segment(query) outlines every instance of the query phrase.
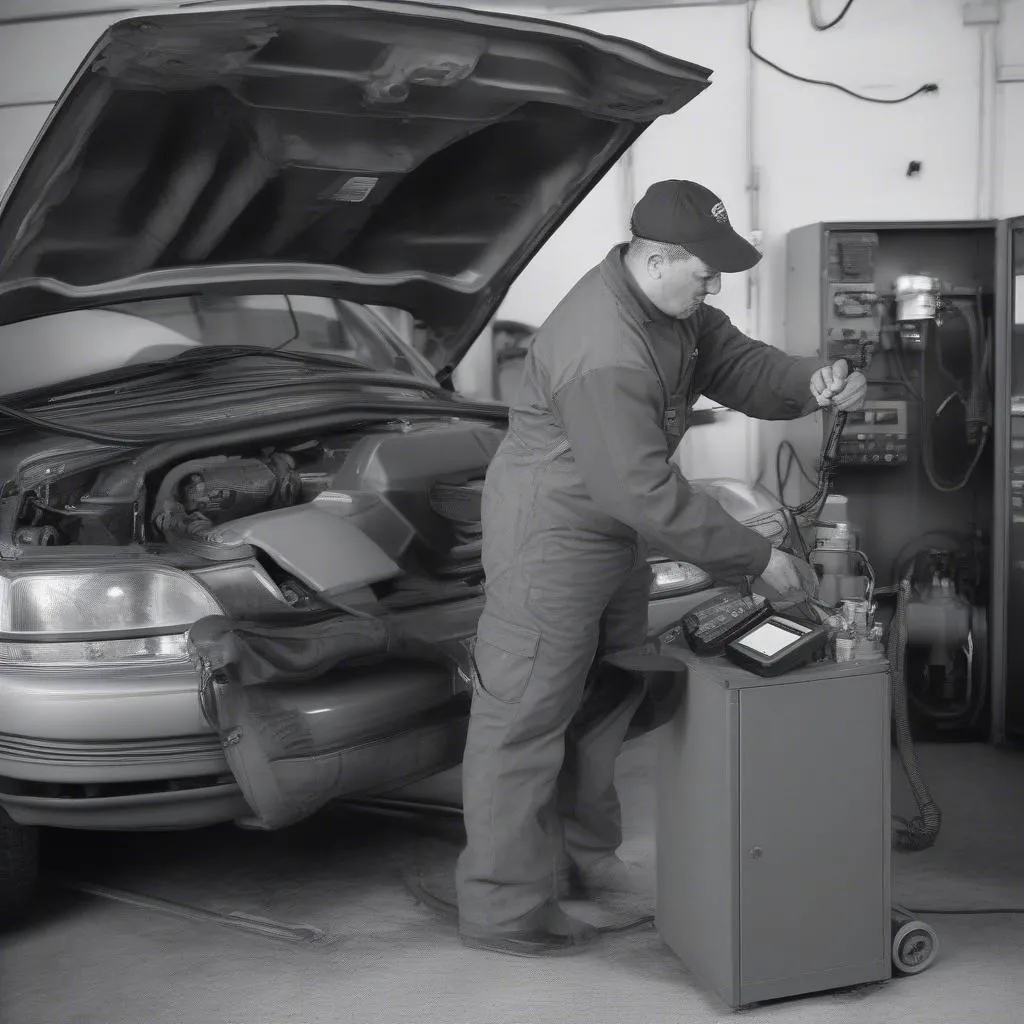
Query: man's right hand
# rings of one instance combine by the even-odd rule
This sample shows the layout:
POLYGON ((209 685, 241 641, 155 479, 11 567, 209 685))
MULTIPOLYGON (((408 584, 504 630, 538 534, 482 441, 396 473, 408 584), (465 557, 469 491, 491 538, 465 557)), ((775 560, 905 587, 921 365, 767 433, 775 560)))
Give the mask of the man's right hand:
POLYGON ((773 548, 768 564, 762 573, 760 579, 764 581, 767 586, 780 595, 789 595, 796 591, 806 592, 803 574, 798 571, 795 557, 773 548))

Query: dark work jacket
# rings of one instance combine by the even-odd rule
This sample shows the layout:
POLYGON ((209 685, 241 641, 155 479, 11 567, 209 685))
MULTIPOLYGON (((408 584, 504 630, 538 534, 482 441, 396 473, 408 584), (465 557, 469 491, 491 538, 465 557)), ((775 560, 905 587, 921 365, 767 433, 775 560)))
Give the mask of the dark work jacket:
POLYGON ((720 580, 760 575, 770 558, 770 542, 728 515, 714 499, 693 490, 671 459, 696 399, 704 394, 716 403, 760 419, 793 419, 818 409, 808 387, 814 370, 825 364, 818 358, 795 358, 741 333, 720 310, 704 305, 684 321, 665 316, 646 298, 623 265, 625 246, 617 246, 568 293, 540 328, 527 356, 522 381, 511 410, 508 444, 519 452, 573 464, 583 486, 569 490, 584 496, 574 502, 572 521, 596 532, 621 537, 621 526, 636 532, 661 554, 698 565, 720 580))

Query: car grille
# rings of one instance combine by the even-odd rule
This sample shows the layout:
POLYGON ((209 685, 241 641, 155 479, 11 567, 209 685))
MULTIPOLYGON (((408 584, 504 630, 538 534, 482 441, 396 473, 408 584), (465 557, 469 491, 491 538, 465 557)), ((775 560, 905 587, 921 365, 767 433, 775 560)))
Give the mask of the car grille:
POLYGON ((176 762, 190 762, 217 756, 222 752, 219 739, 215 734, 137 741, 94 742, 42 740, 0 733, 0 759, 12 760, 33 764, 45 764, 69 766, 111 767, 176 762))

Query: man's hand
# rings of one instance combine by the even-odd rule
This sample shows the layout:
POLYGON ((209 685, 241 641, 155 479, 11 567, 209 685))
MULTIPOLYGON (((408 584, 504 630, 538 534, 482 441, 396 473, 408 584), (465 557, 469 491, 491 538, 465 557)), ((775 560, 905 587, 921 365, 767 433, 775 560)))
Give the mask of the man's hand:
POLYGON ((792 556, 773 548, 771 552, 770 559, 760 578, 776 591, 782 593, 801 588, 801 580, 794 564, 792 556))
POLYGON ((810 566, 790 555, 773 548, 769 562, 759 579, 755 582, 754 589, 767 597, 778 610, 794 604, 800 604, 808 597, 817 594, 817 575, 810 566))
POLYGON ((810 383, 810 391, 820 407, 833 406, 844 412, 861 408, 865 402, 867 384, 865 376, 858 371, 850 373, 845 359, 841 359, 829 366, 818 369, 812 376, 810 383))

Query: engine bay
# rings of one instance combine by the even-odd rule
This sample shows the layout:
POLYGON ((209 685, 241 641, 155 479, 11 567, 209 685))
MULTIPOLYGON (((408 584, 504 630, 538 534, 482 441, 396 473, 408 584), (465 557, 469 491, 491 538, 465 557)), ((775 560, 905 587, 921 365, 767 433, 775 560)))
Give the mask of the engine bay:
MULTIPOLYGON (((24 555, 36 547, 131 546, 175 560, 204 564, 255 555, 292 604, 309 597, 299 580, 290 579, 286 559, 273 559, 264 551, 252 551, 239 537, 259 534, 255 527, 271 513, 312 508, 328 511, 349 530, 354 527, 396 564, 408 590, 410 579, 425 584, 478 582, 482 578, 480 504, 485 472, 505 432, 500 426, 467 420, 431 419, 417 422, 393 421, 349 431, 337 429, 268 445, 264 443, 166 461, 139 455, 83 471, 64 458, 31 475, 36 482, 2 498, 0 529, 5 557, 24 555)), ((338 527, 338 544, 353 536, 338 527)), ((304 519, 296 517, 293 529, 302 531, 304 519)), ((335 543, 330 530, 321 540, 335 543)))

